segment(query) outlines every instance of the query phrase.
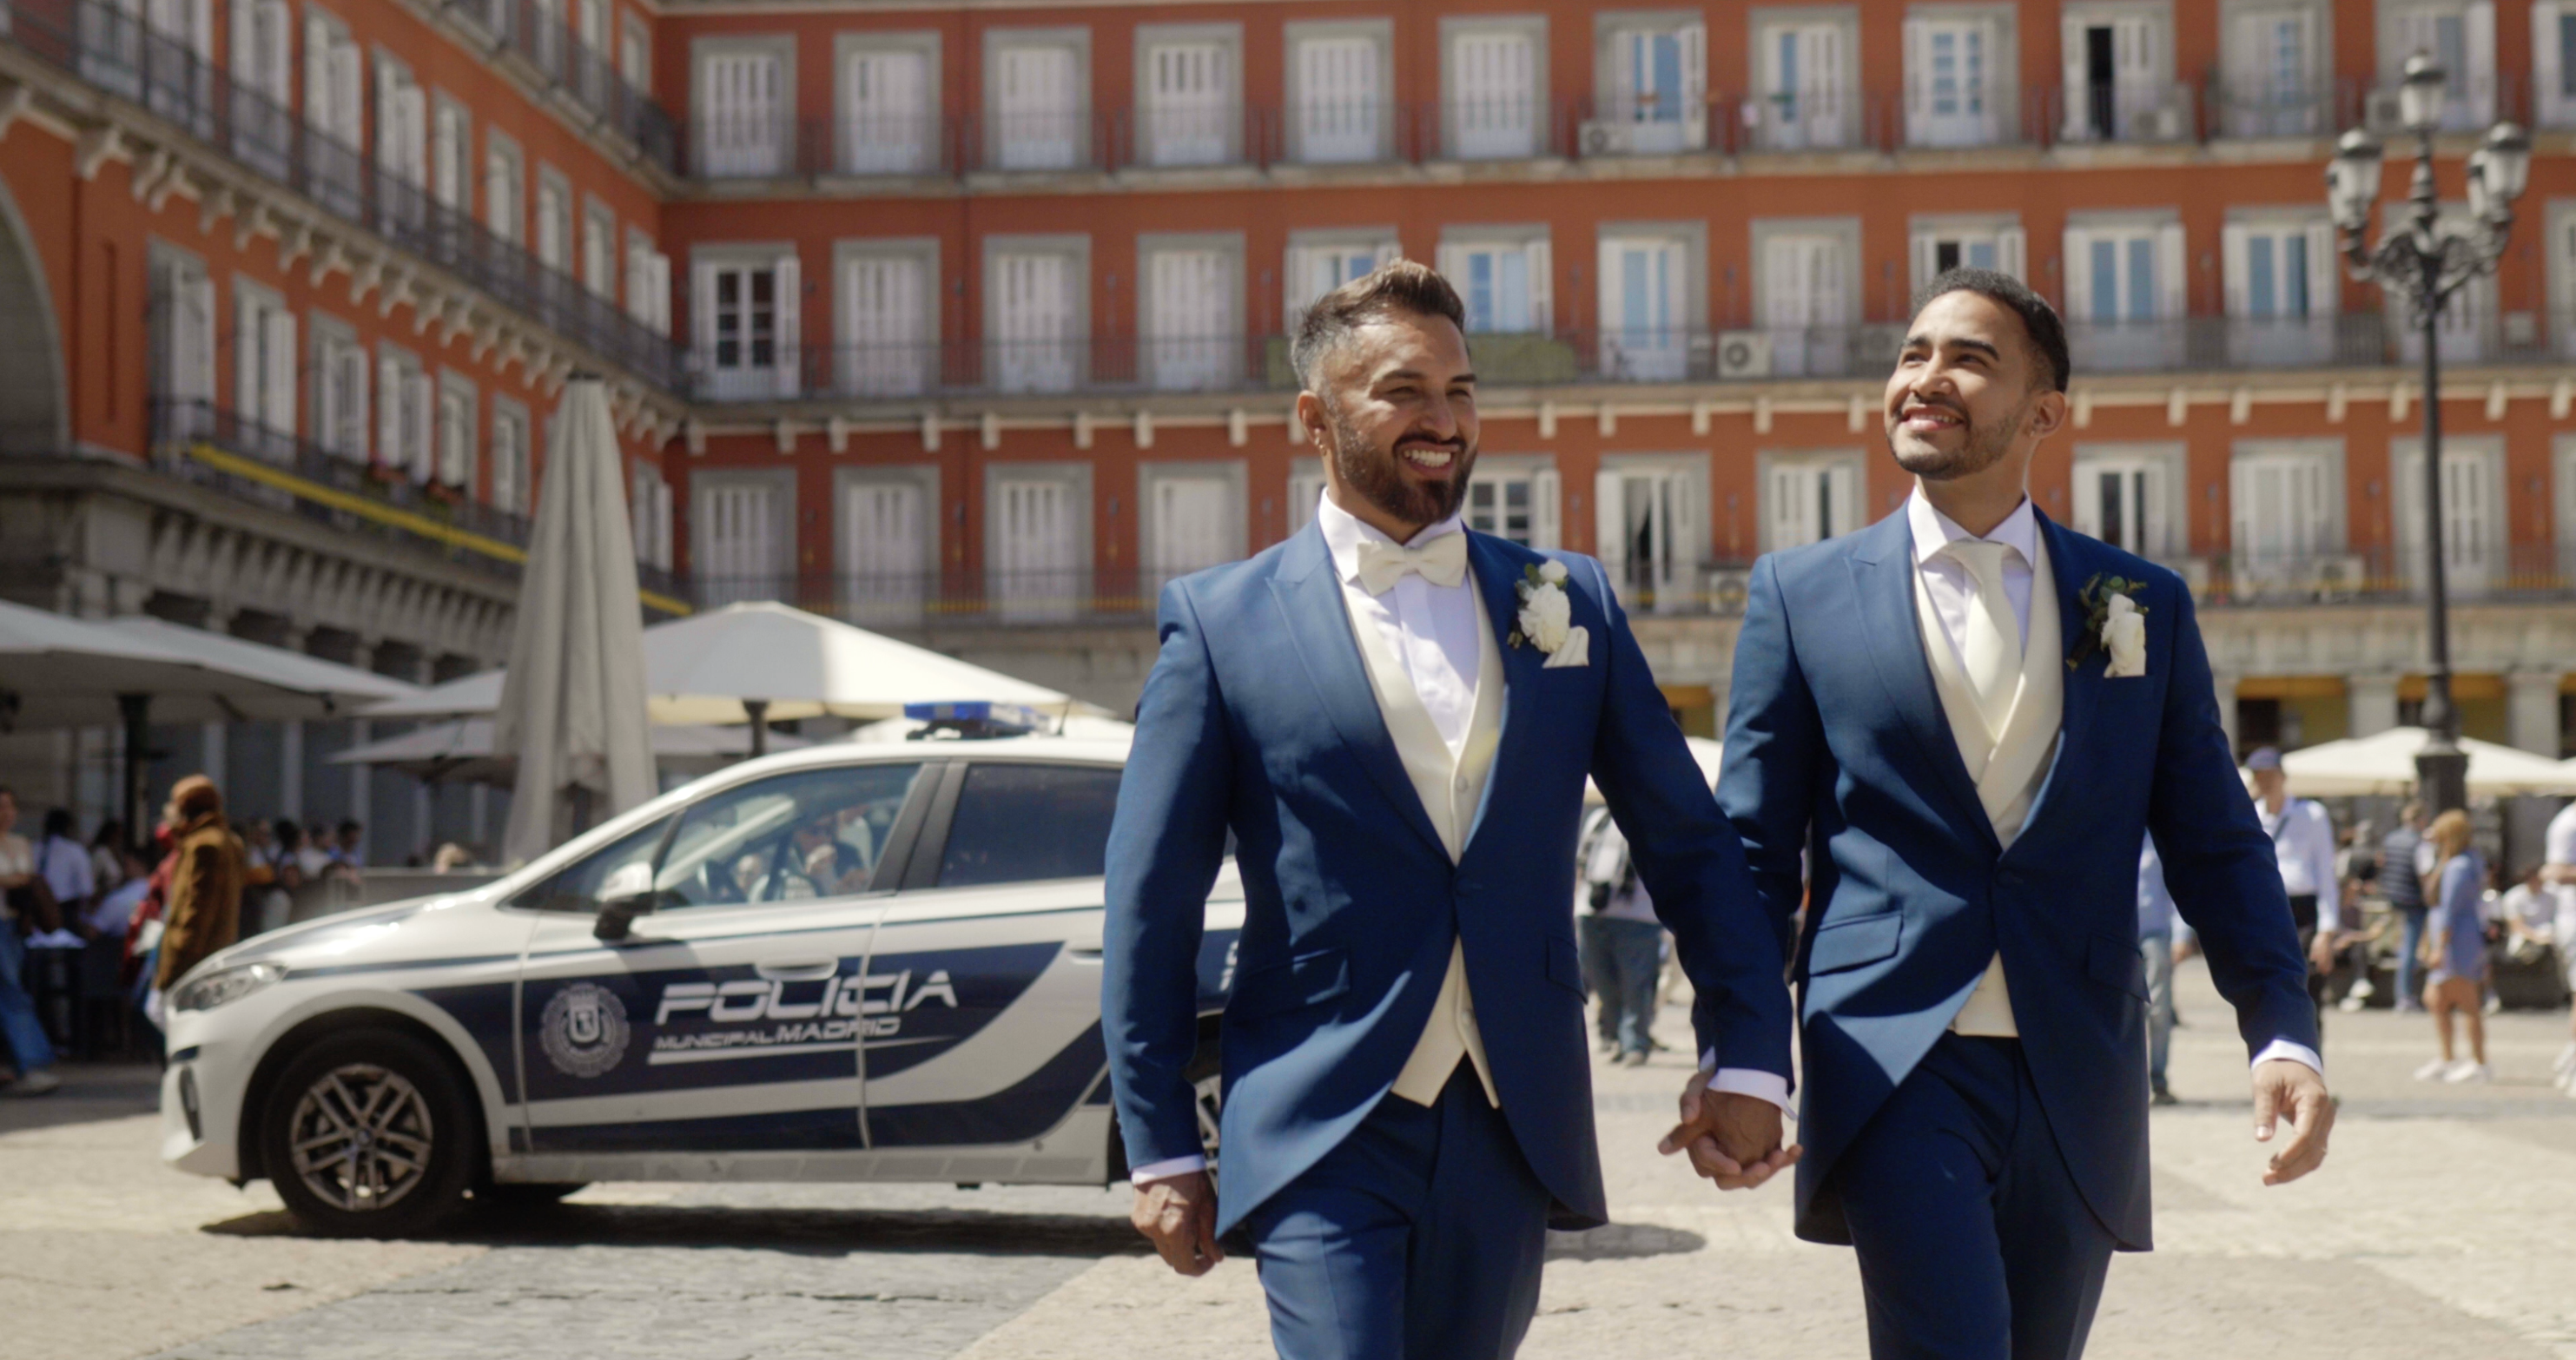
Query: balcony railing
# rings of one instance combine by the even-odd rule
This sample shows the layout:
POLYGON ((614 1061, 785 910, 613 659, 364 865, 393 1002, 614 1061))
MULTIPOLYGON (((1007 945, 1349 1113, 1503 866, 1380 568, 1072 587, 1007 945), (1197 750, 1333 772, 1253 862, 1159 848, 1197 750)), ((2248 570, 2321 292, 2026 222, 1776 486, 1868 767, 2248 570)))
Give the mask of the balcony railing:
MULTIPOLYGON (((150 402, 151 461, 156 470, 231 498, 309 519, 339 533, 392 543, 496 575, 516 577, 531 538, 527 518, 474 500, 470 489, 422 482, 386 462, 345 456, 204 401, 155 397, 150 402)), ((639 584, 650 604, 667 612, 685 612, 683 588, 670 571, 638 562, 639 584)))
MULTIPOLYGON (((1206 392, 1290 392, 1297 387, 1283 336, 1237 335, 1189 337, 956 341, 910 346, 826 346, 791 352, 736 344, 692 353, 690 397, 703 402, 871 401, 1050 393, 1103 395, 1206 392)), ((1903 337, 1900 322, 1837 327, 1667 331, 1641 328, 1568 329, 1547 333, 1479 333, 1468 336, 1480 381, 1489 387, 1544 387, 1599 384, 1729 384, 1804 379, 1879 378, 1890 370, 1903 337)), ((2413 363, 2413 332, 2372 310, 2311 319, 2195 317, 2159 321, 2069 322, 2076 374, 2371 368, 2413 363)), ((2512 325, 2474 326, 2445 342, 2444 363, 2467 368, 2561 363, 2576 355, 2576 315, 2517 315, 2512 325)))
POLYGON ((483 28, 535 68, 546 81, 638 148, 640 155, 664 170, 677 173, 678 149, 674 119, 652 96, 628 83, 608 54, 583 41, 568 24, 566 4, 540 4, 537 0, 466 0, 466 9, 483 28))
POLYGON ((545 265, 514 242, 495 235, 462 210, 436 201, 424 186, 365 152, 317 131, 268 93, 235 82, 181 43, 142 28, 132 14, 100 0, 7 0, 10 43, 111 93, 140 102, 260 178, 311 200, 328 213, 371 231, 559 334, 572 338, 664 391, 675 390, 684 380, 680 351, 670 342, 562 270, 545 265))

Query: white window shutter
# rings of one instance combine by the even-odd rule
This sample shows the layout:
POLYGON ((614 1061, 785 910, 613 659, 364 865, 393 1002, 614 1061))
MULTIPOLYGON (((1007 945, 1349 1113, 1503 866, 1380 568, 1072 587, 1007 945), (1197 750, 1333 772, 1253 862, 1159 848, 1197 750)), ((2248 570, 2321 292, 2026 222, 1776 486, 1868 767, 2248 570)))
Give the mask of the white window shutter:
POLYGON ((2244 225, 2231 223, 2224 226, 2222 233, 2222 260, 2226 315, 2231 318, 2244 318, 2250 314, 2248 229, 2244 225))
POLYGON ((1456 244, 1444 242, 1435 249, 1435 270, 1462 292, 1465 275, 1466 251, 1464 247, 1456 244))
POLYGON ((2169 223, 2158 227, 2156 267, 2158 274, 2159 319, 2178 319, 2187 315, 2188 281, 2185 232, 2181 223, 2169 223))
POLYGON ((305 49, 306 87, 304 95, 306 124, 315 129, 329 130, 328 122, 332 73, 330 60, 332 45, 331 32, 327 22, 317 16, 308 16, 305 26, 305 49))
POLYGON ((1707 144, 1707 117, 1706 28, 1704 23, 1692 22, 1682 26, 1677 33, 1682 71, 1683 129, 1685 145, 1692 150, 1704 149, 1707 144))
POLYGON ((2469 96, 2476 124, 2483 126, 2495 120, 2497 49, 2493 0, 2474 0, 2464 8, 2464 29, 2468 55, 2469 96))
POLYGON ((2333 317, 2339 313, 2341 274, 2334 227, 2330 220, 2318 219, 2306 227, 2309 312, 2311 318, 2333 317))
POLYGON ((2544 128, 2562 123, 2566 112, 2559 35, 2561 7, 2557 0, 2536 0, 2531 9, 2531 39, 2534 63, 2535 99, 2535 121, 2544 128))
POLYGON ((1402 257, 1401 244, 1396 240, 1390 239, 1379 243, 1375 249, 1374 256, 1375 263, 1380 266, 1393 262, 1402 257))
POLYGON ((2084 140, 2088 134, 2089 98, 2086 67, 2086 23, 2079 16, 2067 15, 2061 21, 2062 84, 2065 124, 2063 136, 2071 140, 2084 140))
POLYGON ((1931 232, 1917 231, 1910 235, 1910 247, 1913 290, 1918 292, 1929 285, 1939 272, 1937 264, 1937 240, 1931 232))
POLYGON ((1603 563, 1608 576, 1614 585, 1625 582, 1627 559, 1622 478, 1615 469, 1604 468, 1596 472, 1594 505, 1596 524, 1594 555, 1603 563))
POLYGON ((1532 480, 1532 547, 1553 550, 1562 546, 1562 519, 1563 481, 1560 473, 1551 468, 1534 472, 1532 480))
POLYGON ((1866 508, 1862 505, 1861 472, 1858 465, 1846 462, 1834 464, 1829 470, 1825 485, 1830 489, 1829 517, 1821 517, 1820 532, 1827 538, 1850 533, 1861 527, 1866 519, 1866 508))
POLYGON ((412 470, 418 480, 427 481, 435 477, 435 397, 430 379, 424 374, 414 373, 406 377, 405 386, 408 449, 412 470))
POLYGON ((2151 461, 2142 468, 2142 490, 2139 496, 2141 515, 2142 543, 2138 549, 2143 554, 2157 559, 2170 553, 2167 515, 2170 491, 2166 484, 2169 468, 2161 461, 2151 461))
POLYGON ((1909 16, 1902 24, 1903 52, 1902 86, 1907 142, 1918 144, 1926 140, 1923 119, 1929 107, 1928 90, 1931 73, 1925 20, 1909 16))
POLYGON ((279 309, 263 313, 262 327, 266 344, 264 419, 269 426, 281 433, 293 435, 297 421, 297 320, 293 313, 279 309))
POLYGON ((2230 475, 2231 523, 2231 551, 2238 558, 2252 558, 2258 549, 2254 500, 2258 469, 2241 458, 2231 462, 2230 475))
POLYGON ((712 362, 715 343, 716 304, 716 267, 707 261, 700 260, 693 263, 691 320, 695 346, 703 352, 707 361, 712 362))
POLYGON ((1997 234, 1997 266, 1999 271, 2026 283, 2028 279, 2027 258, 2027 230, 2019 225, 2002 227, 1997 234))
POLYGON ((395 463, 400 455, 402 433, 400 414, 401 370, 395 361, 389 358, 379 358, 377 366, 376 401, 377 409, 375 461, 395 463))
POLYGON ((1525 248, 1528 274, 1530 329, 1539 334, 1552 334, 1552 291, 1553 287, 1552 246, 1547 238, 1531 241, 1525 248))
POLYGON ((1636 324, 1635 318, 1626 318, 1621 312, 1620 264, 1621 242, 1606 235, 1598 239, 1596 253, 1596 328, 1606 334, 1636 324))
POLYGON ((778 257, 775 267, 777 350, 777 389, 782 397, 794 398, 801 392, 801 270, 799 258, 792 253, 778 257))
POLYGON ((2064 313, 2068 320, 2079 324, 2091 320, 2090 233, 2083 228, 2069 227, 2064 230, 2062 274, 2064 313))

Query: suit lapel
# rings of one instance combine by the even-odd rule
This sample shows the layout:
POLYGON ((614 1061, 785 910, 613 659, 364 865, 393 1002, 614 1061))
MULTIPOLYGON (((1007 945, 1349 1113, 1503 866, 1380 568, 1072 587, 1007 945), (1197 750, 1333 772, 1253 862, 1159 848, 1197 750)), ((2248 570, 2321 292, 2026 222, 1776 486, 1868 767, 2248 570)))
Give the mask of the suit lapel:
POLYGON ((1334 730, 1409 826, 1446 860, 1449 852, 1431 821, 1388 732, 1353 633, 1353 624, 1320 530, 1310 526, 1293 540, 1271 585, 1293 647, 1334 730))
POLYGON ((1917 614, 1912 534, 1902 509, 1861 534, 1847 562, 1856 594, 1860 641, 1904 729, 1949 801, 1951 822, 1981 837, 1992 850, 2001 848, 1949 727, 1934 683, 1917 614))
MULTIPOLYGON (((2073 670, 2063 670, 2059 739, 2053 763, 2026 816, 2021 839, 2025 840, 2051 802, 2061 772, 2090 768, 2088 755, 2080 749, 2089 738, 2092 716, 2104 678, 2105 663, 2098 651, 2073 670)), ((2072 654, 2082 639, 2086 618, 2079 596, 2085 582, 2100 570, 2090 540, 2056 524, 2032 507, 2048 552, 2059 613, 2061 654, 2072 654)), ((2062 658, 2052 663, 2063 667, 2062 658)))
POLYGON ((1534 646, 1510 647, 1506 641, 1517 629, 1518 587, 1528 563, 1537 560, 1535 554, 1524 555, 1506 540, 1468 529, 1470 570, 1476 581, 1500 663, 1500 674, 1480 677, 1479 684, 1503 683, 1501 733, 1483 793, 1462 844, 1471 847, 1498 790, 1508 787, 1506 779, 1515 757, 1531 738, 1535 723, 1518 720, 1522 696, 1530 695, 1545 659, 1534 646))

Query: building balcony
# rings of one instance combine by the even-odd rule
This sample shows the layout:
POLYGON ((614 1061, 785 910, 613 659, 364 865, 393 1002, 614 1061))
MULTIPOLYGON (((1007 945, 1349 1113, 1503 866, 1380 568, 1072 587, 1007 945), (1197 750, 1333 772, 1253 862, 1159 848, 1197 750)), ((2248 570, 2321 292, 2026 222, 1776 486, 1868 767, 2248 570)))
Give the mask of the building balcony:
MULTIPOLYGON (((151 404, 151 451, 147 462, 154 471, 242 503, 296 516, 343 536, 363 539, 514 581, 526 559, 532 528, 526 517, 476 501, 471 488, 427 481, 381 460, 345 457, 284 431, 268 428, 207 402, 155 397, 151 404)), ((669 570, 638 562, 638 579, 647 607, 669 614, 687 613, 679 583, 669 570)))
POLYGON ((676 173, 678 153, 677 122, 652 96, 628 83, 608 55, 585 42, 567 25, 568 6, 528 0, 465 0, 463 8, 474 22, 502 44, 503 50, 525 63, 557 95, 636 148, 638 156, 667 173, 676 173))
MULTIPOLYGON (((798 403, 899 404, 929 400, 1059 394, 1107 398, 1183 394, 1292 393, 1297 386, 1281 335, 947 342, 912 346, 829 346, 793 350, 764 341, 696 349, 690 355, 687 395, 697 402, 726 405, 798 403)), ((1901 322, 1852 326, 1673 331, 1568 329, 1545 333, 1469 335, 1480 381, 1489 388, 1680 385, 1744 386, 1806 380, 1882 379, 1903 339, 1901 322)), ((2153 321, 2070 322, 2068 329, 2077 375, 2375 369, 2414 363, 2412 333, 2377 311, 2307 319, 2200 317, 2153 321)), ((2518 313, 2444 337, 2443 362, 2463 368, 2549 365, 2576 353, 2576 317, 2518 313)))
POLYGON ((9 43, 96 88, 143 106, 256 180, 307 200, 322 213, 375 234, 386 244, 489 296, 493 301, 623 367, 658 390, 674 391, 685 375, 680 353, 669 341, 559 268, 546 265, 517 243, 497 236, 466 212, 435 200, 422 183, 387 166, 372 154, 314 130, 291 107, 234 80, 179 42, 141 27, 131 13, 98 0, 8 0, 9 43))

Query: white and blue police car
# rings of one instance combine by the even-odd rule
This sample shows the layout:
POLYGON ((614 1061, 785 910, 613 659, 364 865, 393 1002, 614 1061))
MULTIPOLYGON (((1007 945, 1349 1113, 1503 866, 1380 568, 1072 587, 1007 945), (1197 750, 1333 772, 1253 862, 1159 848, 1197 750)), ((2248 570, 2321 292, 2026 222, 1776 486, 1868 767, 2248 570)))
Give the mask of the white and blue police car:
MULTIPOLYGON (((986 738, 819 746, 746 762, 663 795, 486 886, 316 921, 249 939, 209 958, 170 992, 162 1155, 180 1170, 236 1181, 267 1178, 301 1225, 322 1232, 394 1237, 428 1228, 467 1204, 543 1204, 595 1180, 1111 1183, 1126 1175, 1109 1094, 1099 1012, 1104 852, 1126 743, 1023 734, 971 708, 941 726, 986 738)), ((1242 899, 1230 865, 1212 898, 1200 968, 1202 1125, 1215 1149, 1216 1017, 1229 986, 1242 899)))

